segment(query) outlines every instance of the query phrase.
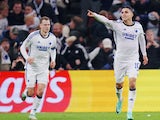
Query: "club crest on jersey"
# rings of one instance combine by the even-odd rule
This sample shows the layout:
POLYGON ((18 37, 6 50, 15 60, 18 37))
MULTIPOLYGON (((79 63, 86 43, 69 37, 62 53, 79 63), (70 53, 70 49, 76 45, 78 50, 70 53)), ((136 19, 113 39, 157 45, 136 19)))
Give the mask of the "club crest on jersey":
POLYGON ((139 30, 135 29, 135 33, 138 33, 138 31, 139 30))

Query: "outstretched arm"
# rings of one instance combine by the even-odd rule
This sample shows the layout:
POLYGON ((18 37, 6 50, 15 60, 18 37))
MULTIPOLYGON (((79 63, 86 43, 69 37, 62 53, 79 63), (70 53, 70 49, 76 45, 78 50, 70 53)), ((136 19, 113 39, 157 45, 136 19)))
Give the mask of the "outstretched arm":
POLYGON ((108 27, 110 28, 114 28, 113 25, 114 27, 114 22, 111 20, 110 20, 104 16, 102 15, 100 15, 92 11, 88 10, 87 16, 95 18, 96 20, 104 24, 108 27))
POLYGON ((95 17, 94 14, 95 13, 90 10, 88 10, 87 16, 91 17, 95 17))

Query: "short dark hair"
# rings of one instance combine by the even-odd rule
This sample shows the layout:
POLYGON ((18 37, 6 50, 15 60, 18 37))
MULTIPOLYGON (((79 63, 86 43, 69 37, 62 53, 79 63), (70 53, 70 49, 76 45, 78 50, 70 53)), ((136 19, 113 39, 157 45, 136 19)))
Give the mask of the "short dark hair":
POLYGON ((51 21, 49 17, 45 16, 44 16, 40 18, 40 22, 41 24, 43 20, 47 20, 51 21))
POLYGON ((134 13, 135 10, 130 6, 129 5, 126 5, 122 6, 122 10, 124 8, 128 8, 129 9, 134 13))
POLYGON ((29 3, 28 3, 24 6, 27 7, 32 7, 30 8, 34 9, 33 5, 29 3))

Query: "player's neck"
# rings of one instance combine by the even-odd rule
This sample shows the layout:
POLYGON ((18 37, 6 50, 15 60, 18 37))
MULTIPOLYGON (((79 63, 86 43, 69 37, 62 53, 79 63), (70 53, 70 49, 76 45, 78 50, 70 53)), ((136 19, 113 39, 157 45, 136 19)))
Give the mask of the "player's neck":
POLYGON ((42 37, 46 38, 47 37, 49 33, 47 32, 40 31, 40 33, 42 36, 42 37))
POLYGON ((123 23, 126 25, 131 26, 135 23, 131 20, 124 20, 123 23))

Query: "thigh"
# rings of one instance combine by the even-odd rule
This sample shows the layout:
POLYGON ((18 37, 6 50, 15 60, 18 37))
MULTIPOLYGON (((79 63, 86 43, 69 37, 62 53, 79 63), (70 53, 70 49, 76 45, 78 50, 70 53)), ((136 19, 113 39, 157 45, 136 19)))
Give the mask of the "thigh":
POLYGON ((139 68, 141 63, 138 61, 132 61, 128 63, 128 67, 127 74, 129 78, 137 78, 139 72, 139 68))
POLYGON ((26 70, 25 73, 25 79, 27 88, 34 88, 36 84, 36 73, 34 71, 30 70, 26 70))
POLYGON ((117 83, 122 83, 124 81, 124 77, 126 74, 126 64, 127 63, 116 61, 114 63, 114 71, 116 82, 117 83))
POLYGON ((42 84, 47 85, 49 80, 49 71, 48 70, 44 72, 37 75, 37 84, 42 84))

